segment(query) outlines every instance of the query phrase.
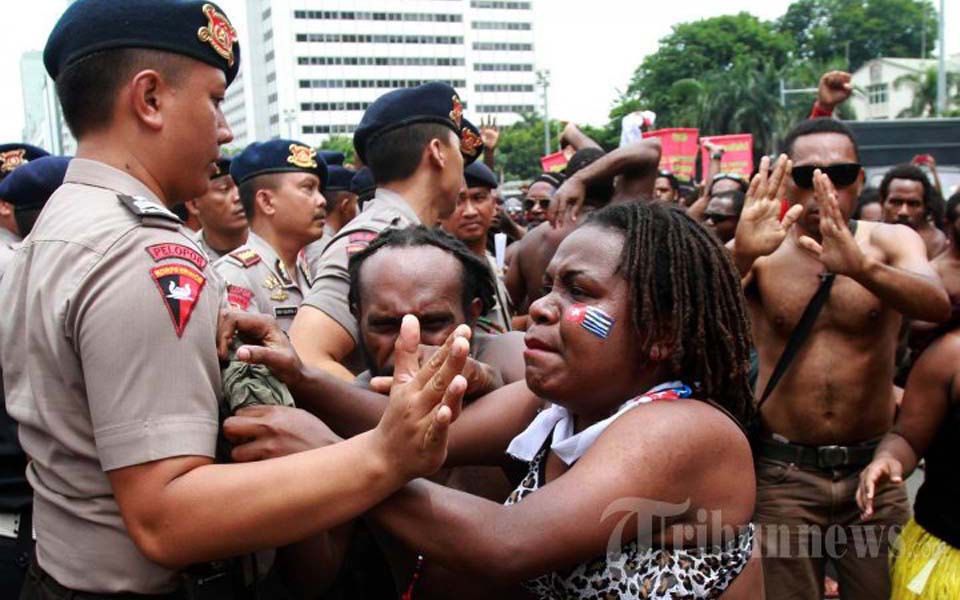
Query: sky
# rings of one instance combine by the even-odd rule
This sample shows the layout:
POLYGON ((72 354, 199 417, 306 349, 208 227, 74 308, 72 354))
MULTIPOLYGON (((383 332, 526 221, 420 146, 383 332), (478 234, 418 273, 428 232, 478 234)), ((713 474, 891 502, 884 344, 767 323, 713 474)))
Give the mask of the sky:
MULTIPOLYGON (((659 39, 669 34, 674 24, 725 14, 747 11, 763 19, 773 19, 783 14, 790 0, 684 0, 663 5, 653 2, 627 2, 616 0, 534 0, 535 19, 534 24, 537 68, 550 70, 549 112, 551 117, 583 124, 603 125, 607 120, 607 114, 619 91, 625 89, 633 72, 645 56, 655 51, 659 39), (669 10, 657 10, 657 6, 669 6, 669 10)), ((67 4, 67 0, 31 0, 28 10, 0 19, 0 79, 6 92, 0 96, 0 142, 20 140, 23 126, 23 104, 20 86, 20 58, 24 51, 41 50, 51 29, 67 4)), ((947 54, 960 53, 960 0, 946 0, 947 54)), ((243 0, 223 0, 221 4, 229 16, 231 8, 241 4, 243 0)), ((310 0, 302 0, 306 7, 310 0)))

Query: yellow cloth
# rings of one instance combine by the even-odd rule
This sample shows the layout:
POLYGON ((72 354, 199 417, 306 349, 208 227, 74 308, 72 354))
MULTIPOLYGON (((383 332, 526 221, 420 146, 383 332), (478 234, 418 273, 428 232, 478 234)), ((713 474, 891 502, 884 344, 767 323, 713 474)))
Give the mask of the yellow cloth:
POLYGON ((906 526, 891 552, 891 600, 942 599, 960 598, 960 550, 932 535, 911 519, 906 526))

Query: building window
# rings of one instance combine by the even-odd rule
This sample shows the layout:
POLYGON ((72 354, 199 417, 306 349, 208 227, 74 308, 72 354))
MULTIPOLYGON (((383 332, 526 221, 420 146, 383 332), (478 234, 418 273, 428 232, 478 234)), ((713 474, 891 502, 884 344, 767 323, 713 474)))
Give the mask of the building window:
POLYGON ((535 112, 536 109, 534 105, 478 105, 475 110, 479 113, 517 113, 522 114, 535 112))
POLYGON ((472 29, 487 30, 512 30, 527 31, 531 30, 531 23, 527 22, 511 22, 489 21, 475 21, 471 23, 472 29))
POLYGON ((302 133, 307 134, 353 134, 357 126, 351 125, 306 125, 302 127, 302 133))
POLYGON ((484 42, 473 42, 473 50, 482 51, 533 51, 533 44, 525 43, 484 42))
POLYGON ((371 102, 305 102, 300 105, 301 112, 310 112, 317 111, 321 112, 334 111, 365 111, 369 106, 371 102))
POLYGON ((263 41, 265 42, 270 40, 273 36, 273 31, 274 30, 270 29, 263 34, 263 41))
POLYGON ((428 44, 463 45, 463 36, 398 35, 345 34, 327 33, 311 33, 309 34, 296 34, 296 42, 325 43, 378 43, 401 44, 428 44))
POLYGON ((262 12, 262 20, 264 20, 269 19, 272 13, 271 9, 272 8, 268 7, 262 12))
POLYGON ((531 2, 515 2, 499 1, 477 0, 471 0, 471 8, 488 9, 526 10, 531 10, 531 2))
POLYGON ((272 72, 268 74, 267 73, 266 80, 267 83, 271 83, 275 81, 276 79, 276 72, 272 72))
POLYGON ((364 57, 350 56, 346 57, 326 56, 302 56, 297 59, 298 65, 317 65, 336 66, 341 65, 364 66, 463 66, 466 61, 462 58, 438 57, 364 57))
POLYGON ((867 86, 867 91, 869 104, 873 105, 880 104, 886 104, 888 100, 888 84, 876 84, 867 86))
POLYGON ((264 56, 265 62, 270 62, 274 60, 275 56, 275 54, 273 50, 269 50, 264 56))
POLYGON ((352 79, 348 80, 338 79, 301 79, 298 86, 303 89, 358 89, 377 88, 392 89, 414 87, 433 81, 440 81, 456 88, 463 88, 467 83, 463 80, 411 80, 389 79, 352 79))
POLYGON ((458 14, 438 13, 411 13, 389 12, 344 11, 295 10, 294 19, 323 20, 357 20, 380 21, 413 22, 442 22, 457 23, 462 22, 462 15, 458 14))
POLYGON ((277 93, 273 93, 268 96, 268 104, 276 103, 278 99, 278 95, 277 93))
POLYGON ((278 124, 279 120, 279 115, 274 114, 270 116, 269 122, 271 125, 278 124))
POLYGON ((533 92, 535 87, 531 84, 477 84, 475 87, 475 91, 480 92, 533 92))
POLYGON ((533 64, 519 64, 497 63, 474 63, 474 71, 487 71, 510 72, 533 72, 533 64))

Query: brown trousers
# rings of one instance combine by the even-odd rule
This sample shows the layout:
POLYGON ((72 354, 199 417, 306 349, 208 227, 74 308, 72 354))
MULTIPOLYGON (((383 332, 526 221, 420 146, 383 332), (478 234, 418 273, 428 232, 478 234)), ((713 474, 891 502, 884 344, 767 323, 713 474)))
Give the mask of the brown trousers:
POLYGON ((889 547, 911 516, 905 486, 887 485, 877 490, 874 516, 867 522, 862 521, 855 497, 861 467, 850 467, 834 470, 818 470, 760 457, 757 461, 757 498, 755 520, 760 527, 766 597, 773 600, 815 600, 823 596, 825 562, 831 560, 838 573, 841 598, 845 600, 886 599, 890 596, 889 547))

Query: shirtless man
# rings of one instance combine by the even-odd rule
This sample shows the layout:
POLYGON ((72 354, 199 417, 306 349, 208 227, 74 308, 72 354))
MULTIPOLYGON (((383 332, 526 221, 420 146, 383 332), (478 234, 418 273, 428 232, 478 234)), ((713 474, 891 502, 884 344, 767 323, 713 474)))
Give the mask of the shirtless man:
POLYGON ((928 258, 932 259, 945 251, 949 243, 946 234, 939 228, 942 217, 942 204, 933 185, 921 169, 911 164, 904 164, 893 167, 885 175, 879 187, 884 222, 906 225, 917 231, 926 244, 928 258))
POLYGON ((910 514, 904 489, 887 486, 877 491, 874 517, 864 525, 854 498, 860 469, 868 463, 880 438, 892 427, 894 415, 893 356, 902 316, 940 322, 948 317, 949 303, 941 282, 927 260, 923 240, 909 227, 856 221, 855 233, 846 225, 864 181, 857 146, 850 130, 838 120, 804 120, 786 137, 785 150, 768 181, 769 160, 765 157, 751 185, 735 238, 734 259, 742 274, 759 358, 758 390, 765 389, 776 363, 825 271, 837 275, 832 291, 808 337, 760 413, 762 433, 758 442, 756 521, 763 525, 764 567, 769 599, 817 598, 822 590, 825 554, 823 539, 842 542, 826 548, 836 565, 843 598, 888 598, 888 527, 903 525, 910 514), (784 192, 791 207, 781 222, 778 218, 784 192))

